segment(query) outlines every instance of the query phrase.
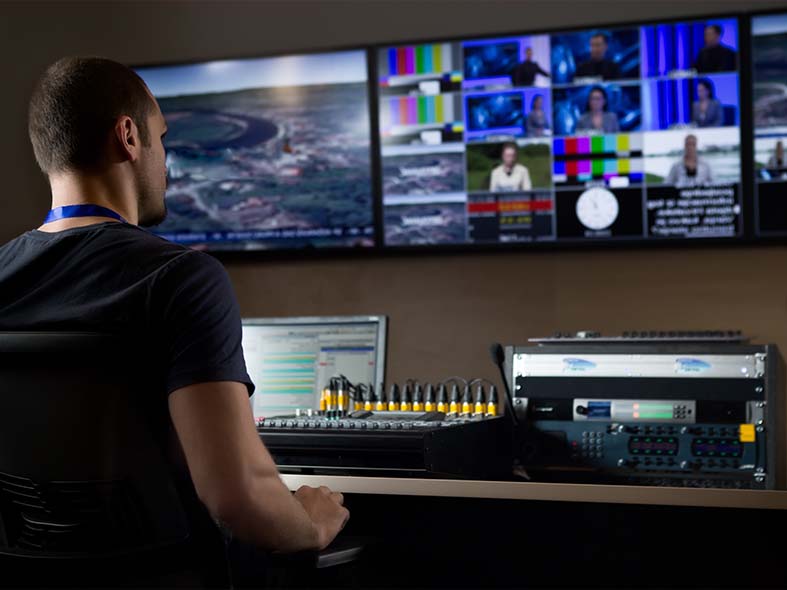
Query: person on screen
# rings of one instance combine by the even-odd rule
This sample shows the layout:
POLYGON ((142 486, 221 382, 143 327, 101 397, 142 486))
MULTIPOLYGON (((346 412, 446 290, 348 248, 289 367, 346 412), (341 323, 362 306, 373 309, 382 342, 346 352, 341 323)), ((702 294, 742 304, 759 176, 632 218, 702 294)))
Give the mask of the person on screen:
POLYGON ((697 82, 697 99, 692 106, 692 123, 698 127, 719 127, 723 125, 723 108, 719 100, 715 98, 714 86, 710 80, 704 79, 697 82))
POLYGON ((501 156, 502 163, 494 169, 491 174, 489 190, 495 192, 526 191, 531 189, 532 185, 528 169, 527 167, 517 162, 518 150, 516 143, 507 143, 503 145, 501 156))
POLYGON ((544 137, 549 129, 549 119, 543 108, 543 95, 537 94, 531 99, 531 107, 526 120, 527 137, 544 137))
POLYGON ((776 143, 775 147, 774 154, 769 158, 767 166, 768 169, 781 169, 785 167, 785 163, 783 142, 781 140, 776 143))
POLYGON ((617 114, 606 111, 608 101, 606 91, 601 86, 596 86, 591 89, 588 99, 586 112, 582 114, 577 124, 576 131, 581 132, 588 132, 615 133, 620 131, 617 114))
POLYGON ((514 70, 512 76, 512 81, 514 86, 533 86, 536 75, 541 75, 550 78, 550 74, 542 69, 540 65, 533 60, 533 51, 531 47, 525 48, 525 61, 521 62, 514 70))
POLYGON ((620 69, 617 63, 606 57, 608 46, 607 36, 602 33, 596 33, 590 37, 590 59, 579 64, 574 77, 590 77, 601 78, 605 80, 615 80, 621 77, 620 69))
POLYGON ((716 24, 710 24, 705 27, 704 36, 705 46, 700 51, 694 64, 694 68, 697 72, 702 73, 732 71, 736 69, 736 52, 732 49, 722 44, 721 41, 723 30, 721 26, 716 24))
POLYGON ((684 144, 684 153, 681 159, 673 164, 667 177, 665 183, 681 188, 706 185, 712 183, 712 176, 710 166, 702 159, 698 155, 697 145, 698 141, 695 135, 690 134, 685 137, 684 144))

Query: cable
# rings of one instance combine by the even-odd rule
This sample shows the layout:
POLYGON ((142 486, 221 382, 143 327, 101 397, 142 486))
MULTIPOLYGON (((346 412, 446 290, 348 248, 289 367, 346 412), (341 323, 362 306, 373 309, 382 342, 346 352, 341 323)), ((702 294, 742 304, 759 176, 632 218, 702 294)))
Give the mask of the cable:
POLYGON ((506 412, 510 414, 512 423, 514 427, 518 426, 519 422, 513 407, 513 396, 506 376, 504 367, 505 355, 503 347, 498 343, 493 343, 490 347, 490 354, 493 362, 499 369, 506 396, 506 412))
POLYGON ((453 376, 446 378, 444 381, 440 382, 440 385, 445 385, 449 383, 449 382, 458 383, 456 382, 461 383, 464 387, 468 384, 467 380, 461 377, 457 376, 453 376))

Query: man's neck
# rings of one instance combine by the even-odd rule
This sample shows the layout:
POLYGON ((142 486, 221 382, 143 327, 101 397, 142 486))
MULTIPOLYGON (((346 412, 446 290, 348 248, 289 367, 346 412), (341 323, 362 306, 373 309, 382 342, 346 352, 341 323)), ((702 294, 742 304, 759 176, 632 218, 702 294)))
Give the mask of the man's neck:
MULTIPOLYGON (((68 173, 50 177, 50 181, 52 192, 52 209, 59 207, 70 205, 90 204, 97 205, 110 209, 118 214, 131 224, 138 225, 138 214, 133 198, 128 191, 123 189, 123 184, 110 174, 102 175, 93 175, 68 173)), ((113 218, 97 216, 60 219, 43 225, 38 229, 48 232, 56 232, 66 229, 110 221, 119 222, 113 218)))

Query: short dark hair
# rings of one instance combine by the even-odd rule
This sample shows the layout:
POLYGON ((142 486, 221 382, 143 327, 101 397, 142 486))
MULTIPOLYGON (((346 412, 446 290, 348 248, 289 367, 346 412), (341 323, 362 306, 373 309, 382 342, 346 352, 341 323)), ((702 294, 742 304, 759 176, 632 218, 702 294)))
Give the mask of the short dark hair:
POLYGON ((698 88, 701 85, 705 87, 709 94, 709 98, 711 99, 715 98, 715 91, 713 82, 710 79, 704 78, 698 80, 697 84, 698 88))
POLYGON ((600 37, 604 40, 604 42, 608 44, 609 42, 608 35, 605 33, 601 31, 596 31, 591 34, 591 39, 595 38, 600 37))
POLYGON ((717 34, 717 35, 721 36, 723 32, 723 29, 721 25, 715 24, 709 24, 705 27, 714 30, 717 34))
POLYGON ((49 174, 69 170, 91 170, 101 166, 104 156, 103 151, 107 138, 119 116, 128 115, 137 125, 143 145, 150 145, 147 118, 153 110, 153 102, 142 79, 131 69, 117 62, 97 57, 65 57, 50 65, 35 86, 29 105, 28 131, 38 165, 45 174, 49 174))

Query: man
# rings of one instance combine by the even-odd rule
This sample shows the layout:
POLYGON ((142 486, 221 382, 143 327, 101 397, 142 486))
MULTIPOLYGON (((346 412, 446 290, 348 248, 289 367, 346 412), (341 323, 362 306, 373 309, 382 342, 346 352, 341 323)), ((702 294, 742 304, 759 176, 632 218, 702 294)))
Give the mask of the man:
POLYGON ((254 387, 246 372, 241 346, 241 326, 238 306, 226 270, 212 257, 165 241, 138 227, 155 225, 165 218, 166 173, 163 140, 167 126, 158 105, 141 79, 125 66, 105 59, 76 57, 59 60, 47 69, 32 95, 29 112, 29 134, 39 166, 49 179, 53 207, 43 224, 0 247, 0 330, 83 330, 118 333, 143 341, 139 356, 160 364, 163 375, 160 409, 169 417, 186 461, 194 491, 211 516, 231 530, 234 536, 262 548, 289 551, 326 547, 350 517, 341 495, 324 488, 302 488, 292 495, 281 481, 274 463, 257 435, 248 398, 254 387))
POLYGON ((699 73, 706 73, 732 71, 736 70, 736 52, 732 49, 722 44, 721 41, 723 30, 721 26, 716 24, 710 24, 705 27, 704 34, 704 41, 705 45, 699 53, 695 62, 694 67, 699 73))
POLYGON ((550 78, 550 74, 543 70, 539 64, 533 61, 533 51, 531 47, 525 48, 525 61, 519 64, 514 70, 512 77, 513 86, 521 86, 528 87, 534 85, 536 75, 541 75, 550 78))
POLYGON ((491 174, 489 191, 494 192, 525 191, 532 189, 531 181, 528 169, 524 165, 517 163, 517 147, 515 143, 507 143, 503 145, 501 157, 502 163, 494 169, 491 174))
POLYGON ((619 65, 612 60, 606 58, 608 47, 608 43, 606 35, 600 32, 592 35, 590 39, 590 59, 578 65, 575 75, 575 77, 583 77, 600 78, 604 80, 610 80, 619 79, 621 75, 619 65))

